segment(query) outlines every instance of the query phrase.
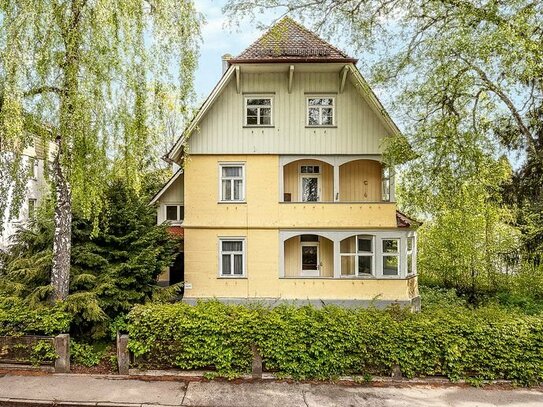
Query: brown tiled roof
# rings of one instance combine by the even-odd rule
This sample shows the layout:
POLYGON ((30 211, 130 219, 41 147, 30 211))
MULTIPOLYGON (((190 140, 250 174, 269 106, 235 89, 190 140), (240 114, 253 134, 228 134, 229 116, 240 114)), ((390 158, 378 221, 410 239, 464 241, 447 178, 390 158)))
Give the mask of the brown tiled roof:
POLYGON ((421 223, 408 217, 408 216, 400 212, 401 211, 396 211, 396 215, 397 227, 400 228, 406 228, 417 227, 421 225, 421 223))
POLYGON ((288 17, 285 17, 273 26, 256 41, 236 57, 231 59, 229 63, 284 62, 351 62, 356 63, 356 59, 352 58, 332 45, 320 38, 314 33, 288 17))

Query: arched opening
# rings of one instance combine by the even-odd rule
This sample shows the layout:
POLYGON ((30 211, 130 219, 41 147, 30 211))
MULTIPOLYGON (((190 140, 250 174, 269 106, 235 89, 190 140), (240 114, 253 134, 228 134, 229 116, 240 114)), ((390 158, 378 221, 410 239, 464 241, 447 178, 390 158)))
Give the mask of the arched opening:
POLYGON ((342 164, 339 168, 339 191, 340 201, 345 202, 376 202, 381 201, 383 196, 382 175, 383 168, 380 162, 372 160, 359 159, 342 164))
POLYGON ((285 277, 333 277, 334 257, 332 241, 322 236, 310 234, 302 234, 288 239, 284 242, 284 272, 285 277))
POLYGON ((333 170, 333 166, 325 162, 314 159, 302 159, 286 164, 283 169, 283 190, 284 194, 283 199, 286 202, 334 202, 333 170))

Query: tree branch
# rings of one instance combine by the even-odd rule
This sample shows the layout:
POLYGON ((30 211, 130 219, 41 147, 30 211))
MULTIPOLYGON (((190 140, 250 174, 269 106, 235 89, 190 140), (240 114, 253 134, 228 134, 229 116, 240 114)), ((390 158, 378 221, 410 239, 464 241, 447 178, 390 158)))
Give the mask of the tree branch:
POLYGON ((32 97, 37 95, 41 95, 47 93, 55 93, 58 95, 64 94, 64 90, 58 87, 54 86, 41 86, 29 90, 23 93, 23 96, 28 97, 32 97))

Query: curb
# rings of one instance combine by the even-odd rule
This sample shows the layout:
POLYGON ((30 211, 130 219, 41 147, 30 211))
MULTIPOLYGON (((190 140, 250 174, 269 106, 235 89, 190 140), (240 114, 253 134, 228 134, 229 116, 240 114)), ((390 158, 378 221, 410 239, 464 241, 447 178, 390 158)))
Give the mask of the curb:
POLYGON ((171 407, 174 405, 140 403, 121 403, 102 401, 93 402, 83 401, 71 401, 49 400, 32 399, 12 398, 0 398, 0 406, 5 407, 34 407, 32 406, 41 407, 118 407, 171 407))

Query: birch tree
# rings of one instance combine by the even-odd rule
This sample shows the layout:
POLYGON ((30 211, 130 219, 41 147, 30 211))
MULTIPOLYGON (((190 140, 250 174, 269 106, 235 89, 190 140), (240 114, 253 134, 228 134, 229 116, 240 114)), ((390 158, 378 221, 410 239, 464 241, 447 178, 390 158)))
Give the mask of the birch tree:
MULTIPOLYGON (((197 13, 192 0, 125 0, 121 1, 97 0, 0 0, 0 81, 3 85, 0 100, 0 135, 1 151, 10 152, 10 160, 4 160, 0 190, 8 185, 19 191, 25 186, 17 176, 21 163, 20 157, 23 150, 32 143, 33 136, 25 130, 25 116, 28 112, 50 130, 42 136, 45 142, 54 142, 51 176, 55 203, 52 278, 53 300, 64 300, 68 293, 70 269, 72 208, 75 204, 88 219, 96 218, 101 209, 106 175, 112 158, 120 163, 126 179, 137 187, 142 164, 157 141, 158 135, 150 130, 148 111, 156 111, 155 100, 162 84, 175 87, 183 104, 187 103, 190 97, 200 35, 201 16, 197 13)), ((4 211, 6 203, 3 199, 0 204, 0 214, 4 211)))

